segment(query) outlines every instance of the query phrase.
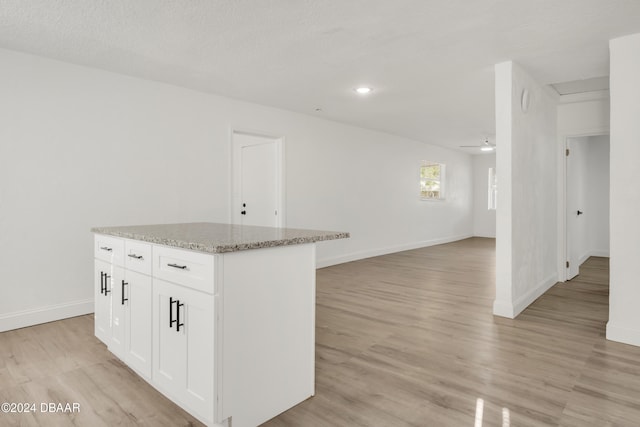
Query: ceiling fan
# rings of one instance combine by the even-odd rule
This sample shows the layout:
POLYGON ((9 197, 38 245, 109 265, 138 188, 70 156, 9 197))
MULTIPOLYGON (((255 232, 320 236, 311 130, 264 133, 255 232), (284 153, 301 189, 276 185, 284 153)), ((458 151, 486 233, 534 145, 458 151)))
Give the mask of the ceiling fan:
POLYGON ((496 147, 495 144, 493 144, 489 143, 488 138, 485 138, 485 141, 481 144, 477 145, 465 146, 459 146, 462 148, 480 148, 481 151, 487 151, 485 152, 494 151, 496 147))

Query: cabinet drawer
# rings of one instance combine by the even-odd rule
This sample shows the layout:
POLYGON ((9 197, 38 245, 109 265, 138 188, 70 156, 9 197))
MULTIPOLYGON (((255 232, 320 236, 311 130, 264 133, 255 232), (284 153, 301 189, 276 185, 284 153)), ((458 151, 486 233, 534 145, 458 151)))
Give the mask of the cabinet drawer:
POLYGON ((152 252, 151 245, 137 241, 129 240, 125 240, 125 254, 124 258, 125 266, 128 270, 132 270, 147 275, 151 275, 152 265, 152 252))
POLYGON ((124 267, 124 243, 123 239, 99 234, 95 234, 94 243, 95 241, 94 254, 95 258, 124 267))
POLYGON ((215 294, 214 279, 214 272, 216 256, 155 245, 153 247, 153 276, 162 279, 208 293, 215 294))

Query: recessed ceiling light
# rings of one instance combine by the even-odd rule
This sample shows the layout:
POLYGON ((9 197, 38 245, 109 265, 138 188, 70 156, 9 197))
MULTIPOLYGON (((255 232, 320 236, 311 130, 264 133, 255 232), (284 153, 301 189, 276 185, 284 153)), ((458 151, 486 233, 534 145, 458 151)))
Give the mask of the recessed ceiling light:
POLYGON ((494 147, 488 146, 483 146, 482 148, 481 146, 481 151, 493 151, 494 147))
POLYGON ((357 93, 363 95, 371 93, 373 90, 372 88, 368 87, 359 87, 354 89, 357 93))

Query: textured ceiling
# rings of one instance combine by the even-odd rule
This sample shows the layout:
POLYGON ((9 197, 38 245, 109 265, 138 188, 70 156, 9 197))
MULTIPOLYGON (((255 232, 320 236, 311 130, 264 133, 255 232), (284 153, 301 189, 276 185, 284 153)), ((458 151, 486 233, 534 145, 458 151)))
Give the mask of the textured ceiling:
POLYGON ((640 31, 640 0, 207 0, 1 0, 0 5, 0 47, 32 53, 71 62, 287 109, 408 137, 425 142, 454 147, 479 143, 494 133, 493 64, 507 60, 517 61, 545 84, 608 76, 608 39, 640 31), (368 85, 376 90, 365 98, 353 94, 352 87, 368 85))

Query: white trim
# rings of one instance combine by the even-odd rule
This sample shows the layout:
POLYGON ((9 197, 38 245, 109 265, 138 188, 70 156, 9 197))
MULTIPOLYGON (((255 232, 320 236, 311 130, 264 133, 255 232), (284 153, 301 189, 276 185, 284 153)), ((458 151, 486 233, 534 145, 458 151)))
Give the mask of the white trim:
POLYGON ((516 316, 518 315, 531 304, 553 286, 558 283, 557 276, 554 274, 545 279, 537 286, 522 296, 517 299, 514 304, 514 310, 516 316))
POLYGON ((513 304, 509 301, 504 301, 494 300, 493 307, 493 315, 496 316, 508 318, 512 319, 515 318, 514 309, 513 304))
POLYGON ((278 227, 286 227, 286 214, 285 209, 286 203, 285 138, 283 135, 278 136, 263 132, 234 127, 230 127, 229 132, 229 204, 228 215, 230 224, 235 224, 234 195, 234 190, 235 184, 238 180, 237 172, 234 155, 235 150, 234 139, 235 134, 247 135, 274 140, 276 145, 277 157, 277 177, 278 181, 277 188, 278 193, 277 195, 278 227))
POLYGON ((589 251, 581 257, 580 256, 579 267, 591 257, 609 257, 609 251, 599 250, 591 250, 593 251, 589 251))
POLYGON ((557 248, 558 250, 557 277, 558 281, 563 282, 567 280, 567 273, 566 262, 569 260, 567 250, 567 229, 566 218, 567 220, 566 203, 567 168, 566 165, 567 160, 566 151, 568 147, 568 139, 580 137, 593 136, 609 135, 610 131, 608 127, 597 127, 599 128, 588 129, 582 132, 578 132, 566 133, 558 135, 558 184, 557 188, 558 198, 557 226, 558 234, 557 248))
POLYGON ((579 259, 578 263, 578 267, 582 265, 591 255, 588 251, 587 253, 583 254, 579 259))
POLYGON ((316 265, 317 269, 367 258, 378 256, 426 247, 462 240, 473 237, 475 237, 471 234, 463 234, 465 235, 454 236, 410 243, 400 245, 392 246, 370 250, 356 252, 340 256, 321 259, 317 260, 316 265))
POLYGON ((557 276, 554 274, 545 279, 532 289, 517 299, 513 304, 508 301, 504 301, 494 300, 493 310, 493 314, 497 316, 504 317, 512 319, 516 317, 537 299, 557 283, 557 276))
POLYGON ((9 313, 0 316, 0 332, 12 330, 44 323, 55 321, 87 314, 94 312, 94 298, 89 299, 53 305, 9 313))
POLYGON ((638 329, 630 328, 619 324, 612 321, 608 321, 606 328, 606 339, 609 340, 619 342, 636 346, 640 346, 640 330, 638 329))
POLYGON ((560 104, 564 104, 577 103, 605 99, 609 99, 610 95, 610 91, 607 89, 603 89, 605 90, 592 91, 572 94, 562 95, 559 96, 558 101, 560 104))

